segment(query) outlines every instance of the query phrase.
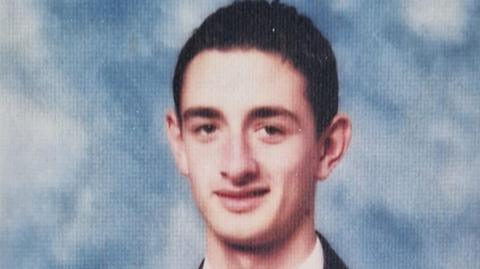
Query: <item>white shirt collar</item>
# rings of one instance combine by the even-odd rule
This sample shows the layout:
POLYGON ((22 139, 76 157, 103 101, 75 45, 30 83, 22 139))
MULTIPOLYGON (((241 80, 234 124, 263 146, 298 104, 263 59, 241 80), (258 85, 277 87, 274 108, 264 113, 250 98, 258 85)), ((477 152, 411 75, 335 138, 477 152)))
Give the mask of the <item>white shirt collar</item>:
MULTIPOLYGON (((317 236, 316 241, 314 248, 308 257, 296 268, 294 269, 323 269, 324 267, 324 258, 323 249, 320 241, 318 237, 317 236)), ((205 258, 203 269, 213 269, 209 263, 207 258, 205 258)))
POLYGON ((313 250, 304 262, 299 266, 295 269, 323 269, 324 267, 324 258, 322 246, 318 237, 317 236, 315 246, 313 250))

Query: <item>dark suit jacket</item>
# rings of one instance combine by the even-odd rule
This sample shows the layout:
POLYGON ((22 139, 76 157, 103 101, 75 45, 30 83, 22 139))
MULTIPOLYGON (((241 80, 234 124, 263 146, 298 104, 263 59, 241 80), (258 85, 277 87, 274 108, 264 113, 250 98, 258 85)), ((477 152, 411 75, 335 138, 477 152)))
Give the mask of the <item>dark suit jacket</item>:
MULTIPOLYGON (((324 255, 324 269, 348 269, 347 267, 340 258, 331 247, 327 241, 321 234, 317 232, 317 234, 321 243, 323 249, 324 255)), ((199 269, 202 269, 203 267, 204 260, 202 260, 199 269)))

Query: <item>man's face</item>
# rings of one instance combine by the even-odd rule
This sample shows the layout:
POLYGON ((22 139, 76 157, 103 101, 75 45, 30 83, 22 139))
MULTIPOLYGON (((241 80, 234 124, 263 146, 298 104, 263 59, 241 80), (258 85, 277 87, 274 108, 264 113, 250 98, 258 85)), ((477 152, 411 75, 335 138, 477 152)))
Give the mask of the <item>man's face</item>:
POLYGON ((238 244, 260 244, 268 242, 287 234, 313 218, 314 195, 319 145, 316 137, 313 113, 305 95, 306 80, 289 62, 277 55, 253 49, 247 50, 234 49, 225 51, 207 50, 197 55, 190 64, 185 74, 181 103, 182 132, 179 146, 183 160, 182 171, 189 179, 194 198, 211 234, 227 242, 238 244))

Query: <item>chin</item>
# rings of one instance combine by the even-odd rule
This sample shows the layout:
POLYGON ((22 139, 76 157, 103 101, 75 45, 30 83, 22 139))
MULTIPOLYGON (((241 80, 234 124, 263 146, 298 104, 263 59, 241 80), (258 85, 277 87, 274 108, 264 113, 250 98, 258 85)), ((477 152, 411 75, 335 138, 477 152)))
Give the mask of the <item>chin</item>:
POLYGON ((231 212, 220 204, 222 203, 216 203, 207 210, 203 211, 203 218, 206 220, 209 232, 219 240, 229 245, 244 247, 255 247, 269 245, 277 239, 282 230, 282 220, 280 217, 278 203, 269 203, 266 201, 257 207, 247 212, 239 213, 231 212))
POLYGON ((259 246, 268 245, 276 236, 275 228, 265 223, 257 221, 235 221, 234 219, 231 221, 224 222, 218 224, 218 229, 212 228, 214 234, 222 241, 227 244, 242 247, 255 247, 259 246))
POLYGON ((222 238, 222 241, 228 245, 233 246, 240 248, 258 248, 265 247, 271 245, 271 241, 272 241, 270 236, 263 234, 247 234, 241 235, 235 234, 237 235, 226 235, 222 238))

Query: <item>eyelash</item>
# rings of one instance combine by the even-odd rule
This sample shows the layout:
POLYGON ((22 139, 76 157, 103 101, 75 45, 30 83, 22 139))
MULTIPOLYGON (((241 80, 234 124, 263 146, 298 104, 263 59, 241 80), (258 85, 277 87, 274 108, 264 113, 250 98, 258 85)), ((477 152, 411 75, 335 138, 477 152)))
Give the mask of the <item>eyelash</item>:
POLYGON ((203 124, 193 129, 195 134, 208 135, 212 133, 217 130, 217 127, 213 124, 203 124))
MULTIPOLYGON (((274 144, 280 142, 288 132, 281 126, 273 124, 262 124, 253 130, 257 135, 258 138, 266 143, 270 144, 274 144)), ((219 128, 216 124, 212 123, 205 123, 193 127, 191 130, 193 135, 196 136, 199 141, 207 142, 210 141, 216 137, 216 133, 219 128)))
POLYGON ((280 135, 284 134, 284 131, 282 129, 275 126, 269 125, 265 125, 267 126, 263 126, 261 129, 265 130, 266 133, 271 136, 274 135, 280 135), (273 131, 273 134, 270 133, 273 131))

